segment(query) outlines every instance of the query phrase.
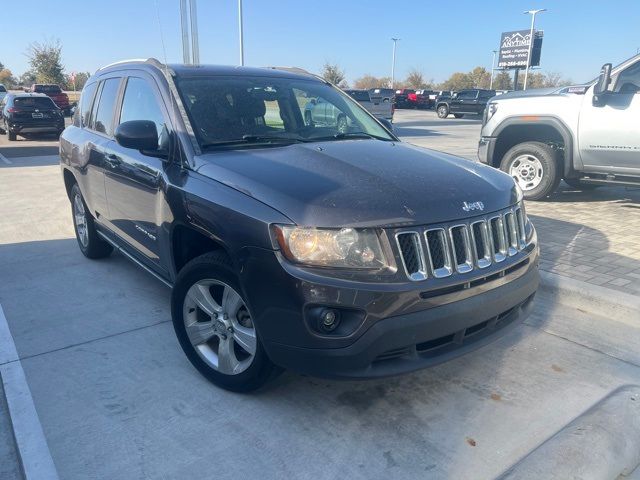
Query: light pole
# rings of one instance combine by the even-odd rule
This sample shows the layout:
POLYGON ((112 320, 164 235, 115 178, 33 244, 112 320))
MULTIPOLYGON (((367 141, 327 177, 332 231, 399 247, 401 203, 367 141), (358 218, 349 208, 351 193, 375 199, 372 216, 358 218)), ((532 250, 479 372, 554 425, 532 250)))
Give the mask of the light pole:
POLYGON ((495 61, 497 50, 493 50, 493 54, 491 71, 490 90, 492 90, 494 77, 495 63, 495 61))
POLYGON ((393 89, 394 88, 395 70, 396 47, 397 43, 397 42, 401 39, 397 38, 390 38, 393 42, 392 64, 391 75, 391 83, 390 87, 393 89))
POLYGON ((531 58, 534 40, 534 32, 535 18, 537 14, 543 12, 547 11, 547 9, 539 9, 535 10, 531 10, 523 12, 525 14, 531 14, 532 18, 530 32, 530 38, 528 52, 527 63, 525 71, 525 77, 524 81, 523 90, 527 90, 527 85, 529 69, 531 61, 531 58))
POLYGON ((243 36, 243 23, 242 4, 242 0, 238 0, 238 7, 239 29, 239 39, 240 61, 240 65, 244 67, 244 59, 243 36))

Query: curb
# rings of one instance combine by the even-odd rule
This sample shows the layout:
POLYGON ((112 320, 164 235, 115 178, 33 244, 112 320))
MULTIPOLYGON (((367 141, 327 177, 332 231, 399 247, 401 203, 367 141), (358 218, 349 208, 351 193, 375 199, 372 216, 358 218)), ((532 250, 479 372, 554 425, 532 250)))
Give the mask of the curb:
POLYGON ((617 479, 621 475, 630 475, 640 462, 640 385, 626 385, 616 389, 549 439, 543 443, 498 478, 502 480, 536 480, 540 479, 561 480, 576 478, 591 480, 617 479))
POLYGON ((559 294, 562 302, 589 312, 610 318, 627 319, 640 319, 640 297, 611 289, 540 270, 540 289, 549 292, 559 294))
POLYGON ((0 306, 0 380, 3 385, 5 398, 12 428, 15 445, 22 474, 25 480, 58 480, 58 475, 50 453, 25 375, 10 331, 1 304, 0 306))

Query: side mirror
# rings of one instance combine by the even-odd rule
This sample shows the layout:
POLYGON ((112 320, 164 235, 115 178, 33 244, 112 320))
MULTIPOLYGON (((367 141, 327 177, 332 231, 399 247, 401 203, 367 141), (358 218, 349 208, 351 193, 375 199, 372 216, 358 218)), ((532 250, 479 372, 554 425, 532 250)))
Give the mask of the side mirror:
POLYGON ((611 82, 611 75, 612 63, 607 63, 603 65, 597 82, 594 86, 593 97, 592 101, 594 106, 601 106, 606 103, 605 98, 608 92, 608 87, 611 82))
POLYGON ((378 118, 379 122, 383 124, 383 125, 389 132, 393 133, 393 125, 389 120, 381 118, 378 118))
POLYGON ((155 122, 144 120, 125 121, 116 128, 115 135, 115 139, 118 144, 124 147, 141 151, 154 151, 158 150, 158 134, 155 122))

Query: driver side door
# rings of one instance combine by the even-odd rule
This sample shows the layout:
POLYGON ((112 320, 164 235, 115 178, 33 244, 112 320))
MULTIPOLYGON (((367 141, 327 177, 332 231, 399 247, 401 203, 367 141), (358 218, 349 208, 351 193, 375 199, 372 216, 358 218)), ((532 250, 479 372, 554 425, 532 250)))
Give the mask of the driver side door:
POLYGON ((603 172, 634 175, 640 175, 640 60, 617 74, 612 92, 606 94, 606 103, 601 106, 594 106, 592 101, 594 86, 590 87, 584 97, 580 113, 578 133, 578 141, 580 156, 585 170, 596 172, 603 172))

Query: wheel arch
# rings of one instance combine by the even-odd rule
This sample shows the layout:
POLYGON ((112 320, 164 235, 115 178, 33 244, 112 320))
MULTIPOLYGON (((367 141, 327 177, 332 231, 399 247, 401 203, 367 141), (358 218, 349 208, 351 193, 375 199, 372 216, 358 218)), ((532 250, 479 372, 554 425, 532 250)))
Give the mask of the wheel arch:
POLYGON ((178 223, 172 227, 170 244, 171 250, 171 255, 174 271, 176 276, 187 263, 197 257, 206 253, 217 251, 223 252, 231 260, 228 249, 222 241, 209 233, 192 225, 178 223))
POLYGON ((72 186, 76 183, 78 183, 74 175, 71 170, 67 168, 63 168, 63 178, 66 192, 69 199, 71 200, 71 192, 72 186))
POLYGON ((570 130, 562 120, 552 116, 521 116, 506 118, 496 129, 495 133, 496 141, 491 158, 491 165, 498 168, 504 156, 509 149, 518 144, 529 141, 537 141, 557 146, 562 149, 563 164, 562 168, 563 176, 569 176, 573 170, 573 160, 574 139, 570 130))

